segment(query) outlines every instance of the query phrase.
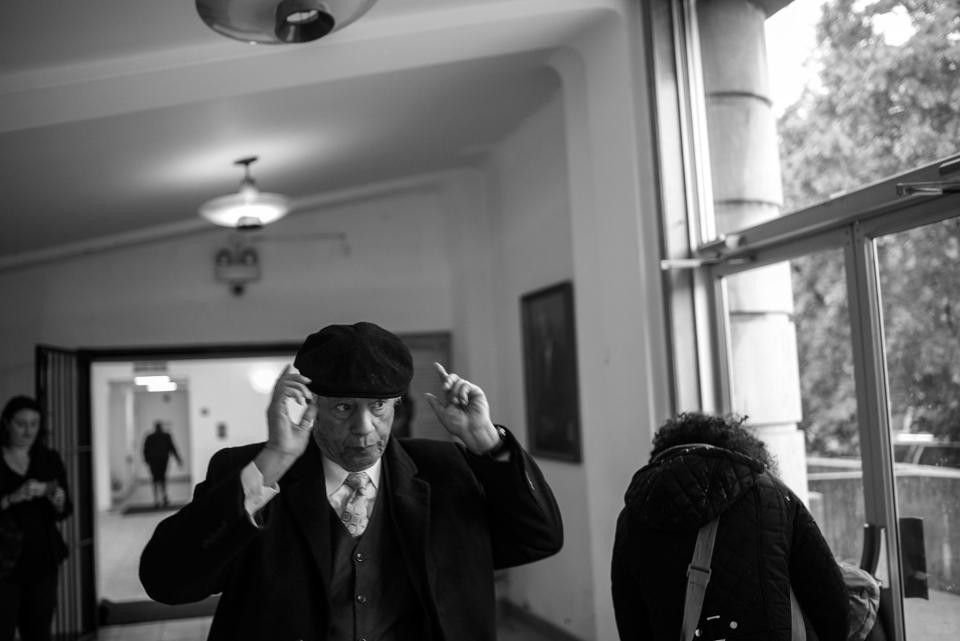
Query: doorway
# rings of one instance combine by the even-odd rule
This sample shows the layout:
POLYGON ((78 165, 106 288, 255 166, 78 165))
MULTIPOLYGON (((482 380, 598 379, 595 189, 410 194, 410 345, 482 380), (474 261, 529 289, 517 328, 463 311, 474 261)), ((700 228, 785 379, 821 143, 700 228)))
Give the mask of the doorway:
MULTIPOLYGON (((185 606, 167 606, 150 601, 138 581, 139 555, 158 522, 191 497, 193 486, 205 477, 208 459, 220 448, 261 441, 265 435, 264 413, 274 381, 285 364, 290 363, 300 343, 285 344, 70 350, 45 346, 37 347, 37 396, 46 407, 55 438, 53 444, 63 453, 76 503, 75 517, 65 523, 65 535, 73 552, 66 565, 56 629, 70 634, 91 632, 101 625, 202 616, 213 613, 217 598, 185 606), (183 466, 171 464, 170 505, 154 506, 142 455, 142 436, 155 421, 168 422, 183 466), (135 369, 144 362, 161 363, 177 389, 158 393, 137 390, 135 369)), ((426 392, 442 394, 431 364, 435 361, 451 365, 451 339, 447 331, 400 335, 413 354, 415 373, 409 396, 420 400, 426 392)), ((407 433, 415 437, 449 439, 433 415, 417 407, 407 433)))
POLYGON ((127 355, 127 360, 92 358, 89 364, 93 453, 96 559, 95 568, 100 624, 115 624, 199 616, 212 613, 215 598, 191 607, 166 606, 150 601, 138 578, 139 555, 159 522, 190 501, 195 484, 204 478, 210 457, 219 449, 264 440, 266 429, 263 417, 275 379, 292 358, 295 348, 268 355, 232 355, 188 358, 169 353, 165 359, 149 353, 127 355), (147 441, 159 428, 170 447, 166 462, 165 495, 160 493, 147 458, 147 441), (138 382, 149 363, 151 379, 166 377, 160 387, 138 382))

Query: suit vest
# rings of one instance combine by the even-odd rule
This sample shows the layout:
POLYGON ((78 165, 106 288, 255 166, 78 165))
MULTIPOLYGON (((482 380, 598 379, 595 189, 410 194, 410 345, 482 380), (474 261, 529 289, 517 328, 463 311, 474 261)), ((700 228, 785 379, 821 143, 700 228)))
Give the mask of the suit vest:
POLYGON ((332 508, 328 508, 331 534, 331 570, 328 590, 330 605, 329 641, 402 641, 412 639, 426 639, 430 637, 428 619, 411 582, 391 518, 389 506, 389 490, 384 484, 378 493, 373 512, 363 535, 357 539, 351 537, 332 508))

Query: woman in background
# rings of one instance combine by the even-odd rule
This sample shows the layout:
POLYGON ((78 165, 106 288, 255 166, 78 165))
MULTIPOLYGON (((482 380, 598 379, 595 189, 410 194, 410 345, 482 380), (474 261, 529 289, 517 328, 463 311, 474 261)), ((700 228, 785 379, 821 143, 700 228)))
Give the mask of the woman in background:
POLYGON ((49 641, 51 637, 51 624, 56 605, 58 568, 69 552, 55 523, 71 515, 72 507, 67 488, 65 467, 58 453, 45 444, 46 433, 37 401, 24 395, 9 399, 0 416, 0 518, 20 532, 23 541, 18 545, 10 545, 2 552, 6 562, 0 572, 0 641, 11 641, 17 628, 22 641, 49 641))

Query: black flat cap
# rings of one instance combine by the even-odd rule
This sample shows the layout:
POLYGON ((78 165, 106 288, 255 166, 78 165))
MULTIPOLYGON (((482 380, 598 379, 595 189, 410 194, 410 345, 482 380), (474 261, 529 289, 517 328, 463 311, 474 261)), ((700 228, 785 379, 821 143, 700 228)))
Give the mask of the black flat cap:
POLYGON ((305 376, 311 379, 310 390, 322 396, 373 398, 386 398, 405 395, 413 374, 412 357, 407 347, 397 336, 373 323, 360 322, 352 325, 330 325, 308 336, 298 351, 293 365, 305 376))

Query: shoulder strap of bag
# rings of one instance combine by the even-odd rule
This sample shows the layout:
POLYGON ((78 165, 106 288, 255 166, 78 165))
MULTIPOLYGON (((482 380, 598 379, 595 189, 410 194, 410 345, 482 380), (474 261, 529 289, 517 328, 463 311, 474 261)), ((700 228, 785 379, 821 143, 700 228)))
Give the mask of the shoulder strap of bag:
POLYGON ((683 623, 681 637, 681 641, 692 641, 701 615, 705 592, 711 576, 711 562, 718 524, 718 517, 700 527, 691 562, 688 567, 685 599, 683 613, 683 623))

